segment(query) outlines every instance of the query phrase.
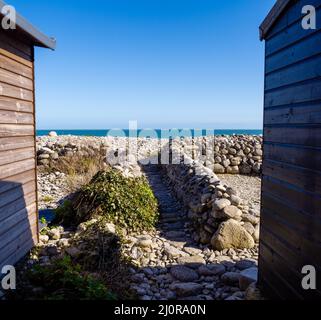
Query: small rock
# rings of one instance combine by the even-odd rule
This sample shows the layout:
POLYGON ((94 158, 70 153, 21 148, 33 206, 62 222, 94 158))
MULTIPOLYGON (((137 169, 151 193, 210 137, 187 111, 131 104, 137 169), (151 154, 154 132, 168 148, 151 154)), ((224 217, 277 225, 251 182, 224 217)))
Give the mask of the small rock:
POLYGON ((181 257, 178 259, 178 263, 183 265, 187 265, 192 268, 194 269, 198 268, 206 263, 204 259, 201 257, 197 255, 193 256, 189 256, 181 257))
POLYGON ((226 206, 223 210, 223 212, 226 218, 229 219, 241 220, 242 212, 240 209, 235 206, 231 205, 232 206, 226 206))
POLYGON ((187 253, 193 255, 198 255, 202 253, 202 250, 198 248, 190 247, 184 247, 185 248, 183 250, 187 253))
POLYGON ((178 297, 187 297, 196 295, 203 291, 203 286, 197 283, 189 282, 187 283, 178 283, 172 284, 169 289, 175 291, 178 297))
POLYGON ((54 228, 52 229, 51 229, 47 232, 50 239, 55 240, 59 240, 61 236, 60 230, 58 228, 54 228))
POLYGON ((226 270, 225 266, 221 264, 214 264, 212 265, 208 265, 200 266, 198 270, 199 274, 203 276, 211 276, 222 275, 226 270))
POLYGON ((44 244, 47 244, 49 241, 49 236, 47 235, 40 235, 39 238, 40 242, 44 244))
POLYGON ((174 247, 170 246, 165 246, 165 248, 164 250, 166 255, 170 258, 174 258, 188 256, 188 254, 174 247))
POLYGON ((240 273, 232 272, 227 272, 222 275, 221 280, 227 285, 234 285, 239 283, 240 273))
POLYGON ((219 199, 214 202, 214 209, 218 210, 222 210, 226 207, 231 205, 231 202, 227 199, 219 199))
POLYGON ((244 214, 242 215, 242 219, 244 222, 248 222, 255 226, 256 225, 258 224, 260 220, 259 219, 259 218, 249 214, 244 214))
POLYGON ((225 169, 224 166, 223 166, 219 164, 214 164, 214 172, 218 174, 223 174, 225 173, 225 169))
POLYGON ((49 132, 48 136, 51 137, 57 137, 58 136, 57 132, 53 131, 49 132))
POLYGON ((184 266, 173 266, 170 272, 173 277, 180 281, 185 282, 192 282, 198 280, 199 276, 198 275, 194 270, 184 266))
POLYGON ((244 270, 254 267, 256 264, 257 263, 253 260, 246 259, 244 260, 238 261, 235 265, 236 268, 243 271, 244 270))

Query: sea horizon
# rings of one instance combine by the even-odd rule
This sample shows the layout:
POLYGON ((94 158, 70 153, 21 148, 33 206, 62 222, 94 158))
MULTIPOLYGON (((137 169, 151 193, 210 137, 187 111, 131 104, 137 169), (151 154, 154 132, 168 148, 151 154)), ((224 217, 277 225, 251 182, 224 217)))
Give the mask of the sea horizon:
MULTIPOLYGON (((70 135, 73 136, 90 136, 103 137, 108 135, 111 136, 118 136, 120 131, 123 131, 128 137, 130 130, 128 129, 118 129, 117 132, 113 129, 53 129, 47 130, 37 130, 36 132, 37 136, 47 136, 50 132, 54 131, 60 136, 70 135)), ((198 129, 198 135, 200 135, 199 130, 201 130, 201 136, 212 135, 220 135, 228 136, 235 135, 262 135, 264 130, 256 129, 220 129, 214 130, 198 129)), ((138 129, 137 132, 133 131, 134 136, 144 131, 145 135, 149 132, 156 132, 158 137, 160 137, 162 132, 165 133, 170 130, 174 132, 173 136, 181 135, 181 133, 184 133, 184 136, 193 136, 196 129, 138 129), (175 131, 180 133, 175 134, 175 131)))

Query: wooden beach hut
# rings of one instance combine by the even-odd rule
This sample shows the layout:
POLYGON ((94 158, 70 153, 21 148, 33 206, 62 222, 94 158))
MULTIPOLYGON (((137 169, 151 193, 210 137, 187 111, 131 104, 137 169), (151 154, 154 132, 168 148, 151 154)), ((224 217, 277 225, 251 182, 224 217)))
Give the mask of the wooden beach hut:
MULTIPOLYGON (((14 264, 27 253, 38 240, 37 186, 36 173, 36 163, 35 156, 36 152, 35 139, 35 97, 34 74, 34 47, 37 46, 54 49, 56 41, 44 35, 18 14, 16 16, 16 29, 7 30, 1 27, 1 21, 5 15, 0 14, 0 273, 3 266, 14 264)), ((0 0, 0 12, 3 12, 4 3, 0 0)))
POLYGON ((261 231, 259 269, 259 281, 265 295, 269 297, 283 299, 312 299, 321 297, 321 98, 321 0, 278 0, 260 28, 261 40, 265 40, 265 88, 264 111, 264 153, 262 195, 261 231), (309 16, 309 25, 316 19, 316 28, 306 28, 307 13, 309 16), (308 280, 309 290, 301 285, 304 279, 308 280), (314 276, 313 267, 316 272, 316 288, 314 291, 314 276), (305 271, 303 266, 310 266, 305 271))

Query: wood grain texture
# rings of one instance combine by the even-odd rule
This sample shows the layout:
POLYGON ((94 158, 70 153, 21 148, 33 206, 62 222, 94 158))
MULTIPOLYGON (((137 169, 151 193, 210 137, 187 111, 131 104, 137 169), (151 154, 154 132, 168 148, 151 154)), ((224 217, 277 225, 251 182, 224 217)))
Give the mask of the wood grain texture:
POLYGON ((320 1, 318 0, 309 0, 299 1, 295 0, 293 5, 287 10, 284 13, 275 23, 269 32, 266 38, 266 40, 270 40, 272 37, 276 37, 281 32, 285 30, 293 24, 298 22, 302 20, 303 15, 302 14, 302 7, 305 5, 311 5, 315 7, 315 8, 319 8, 320 6, 320 1))
POLYGON ((32 79, 32 71, 33 69, 31 64, 31 66, 13 59, 12 55, 8 55, 8 53, 0 49, 0 68, 4 70, 7 70, 16 74, 20 75, 29 79, 32 79))
POLYGON ((25 230, 16 239, 7 249, 6 251, 3 251, 5 257, 4 258, 0 260, 0 267, 1 267, 5 265, 13 265, 18 261, 23 258, 26 254, 37 242, 37 225, 30 227, 25 230))
POLYGON ((37 234, 37 228, 36 224, 34 220, 30 221, 26 220, 18 226, 20 227, 11 231, 13 231, 11 235, 5 235, 0 238, 0 242, 6 243, 4 247, 0 248, 0 256, 1 258, 0 265, 14 264, 26 255, 27 252, 36 244, 37 234))
POLYGON ((320 51, 319 49, 321 42, 321 32, 318 32, 307 38, 303 41, 295 44, 285 49, 278 53, 266 58, 266 72, 267 74, 274 71, 284 68, 311 58, 314 56, 320 55, 320 51))
POLYGON ((6 165, 0 167, 0 180, 2 180, 12 176, 14 176, 21 173, 26 172, 30 170, 35 169, 36 165, 36 161, 35 158, 31 158, 33 159, 29 159, 13 163, 10 163, 6 165))
POLYGON ((9 84, 25 89, 29 90, 33 90, 33 82, 32 80, 28 78, 17 74, 10 71, 5 70, 0 68, 0 82, 6 83, 9 84))
POLYGON ((34 106, 32 102, 25 101, 8 97, 0 96, 0 108, 1 110, 5 110, 17 112, 34 113, 34 106))
POLYGON ((272 143, 285 144, 300 145, 308 147, 321 147, 321 125, 317 125, 289 126, 285 125, 267 126, 264 129, 265 142, 272 143))
POLYGON ((7 177, 0 180, 0 195, 5 192, 13 189, 17 187, 17 185, 23 185, 31 181, 35 181, 35 169, 31 169, 31 170, 24 171, 21 173, 16 174, 12 176, 7 177))
POLYGON ((26 125, 24 124, 33 125, 34 123, 34 118, 33 114, 27 113, 16 112, 5 110, 1 110, 0 108, 0 118, 2 123, 5 124, 19 124, 26 125))
POLYGON ((33 102, 34 97, 33 96, 33 92, 29 90, 28 90, 1 82, 0 83, 0 94, 4 96, 26 101, 33 102))
POLYGON ((25 220, 26 219, 31 220, 32 218, 36 213, 36 204, 34 201, 34 203, 28 206, 27 205, 22 209, 9 216, 9 217, 1 221, 0 228, 0 236, 19 226, 19 224, 25 220))
POLYGON ((35 157, 34 147, 29 147, 27 148, 19 149, 0 152, 0 166, 8 164, 13 163, 24 160, 30 159, 35 157))
POLYGON ((0 211, 1 211, 3 207, 25 196, 30 194, 31 193, 35 193, 35 181, 31 181, 23 185, 19 185, 15 188, 1 194, 0 203, 0 211))
MULTIPOLYGON (((294 23, 290 25, 284 30, 278 33, 277 36, 270 38, 266 43, 266 57, 280 51, 283 49, 288 47, 298 42, 301 42, 305 39, 313 35, 319 31, 318 29, 311 29, 307 30, 303 29, 302 24, 302 19, 300 19, 294 23)), ((317 10, 317 15, 320 15, 320 10, 317 10)))
POLYGON ((303 276, 301 272, 304 265, 312 265, 321 273, 321 134, 321 29, 313 30, 304 30, 301 25, 302 17, 301 9, 305 5, 314 5, 318 8, 317 15, 321 15, 321 3, 317 0, 298 0, 290 2, 289 6, 274 24, 266 38, 265 88, 264 111, 264 147, 262 190, 262 201, 259 264, 259 282, 265 295, 270 298, 285 299, 321 299, 321 280, 317 280, 318 290, 304 291, 301 284, 303 276))
POLYGON ((306 124, 310 125, 317 124, 321 124, 321 100, 317 100, 309 103, 298 104, 294 104, 280 108, 278 107, 274 108, 266 109, 264 115, 264 123, 266 126, 271 125, 280 125, 284 124, 286 125, 293 124, 291 125, 300 124, 306 124))
POLYGON ((17 31, 7 32, 0 30, 0 267, 5 264, 14 264, 28 252, 38 239, 37 185, 36 178, 35 122, 34 93, 34 49, 32 44, 17 36, 17 31))
POLYGON ((0 122, 0 137, 9 137, 28 136, 33 136, 34 134, 34 126, 32 125, 21 125, 1 124, 0 122))
POLYGON ((28 206, 35 204, 36 204, 36 196, 34 192, 31 192, 31 193, 19 196, 13 201, 7 204, 1 208, 0 217, 0 222, 8 218, 13 215, 17 212, 20 211, 28 206))
POLYGON ((16 137, 0 138, 0 154, 2 151, 6 151, 20 149, 29 147, 33 147, 34 141, 34 137, 32 136, 28 136, 24 137, 16 137))

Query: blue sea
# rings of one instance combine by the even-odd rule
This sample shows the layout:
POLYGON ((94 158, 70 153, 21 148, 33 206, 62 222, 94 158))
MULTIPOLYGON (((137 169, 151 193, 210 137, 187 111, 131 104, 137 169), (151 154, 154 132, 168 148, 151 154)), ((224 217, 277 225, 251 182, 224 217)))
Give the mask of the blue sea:
MULTIPOLYGON (((164 130, 158 129, 152 133, 153 130, 145 130, 141 129, 137 130, 137 132, 126 129, 122 130, 108 130, 110 129, 102 130, 57 130, 54 129, 50 130, 37 130, 37 136, 44 136, 48 135, 50 131, 55 131, 59 135, 89 136, 94 136, 103 137, 108 135, 111 136, 120 136, 120 131, 122 131, 125 136, 128 136, 130 132, 132 136, 136 136, 142 133, 144 137, 149 136, 154 137, 156 132, 157 137, 168 137, 168 130, 164 130)), ((172 137, 184 135, 185 136, 200 136, 213 135, 214 132, 216 136, 217 135, 262 135, 264 131, 260 130, 237 129, 219 130, 191 130, 184 129, 180 130, 176 130, 176 134, 174 130, 172 130, 171 135, 172 137)))

